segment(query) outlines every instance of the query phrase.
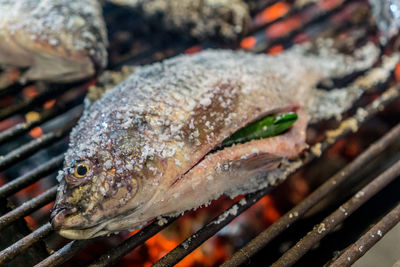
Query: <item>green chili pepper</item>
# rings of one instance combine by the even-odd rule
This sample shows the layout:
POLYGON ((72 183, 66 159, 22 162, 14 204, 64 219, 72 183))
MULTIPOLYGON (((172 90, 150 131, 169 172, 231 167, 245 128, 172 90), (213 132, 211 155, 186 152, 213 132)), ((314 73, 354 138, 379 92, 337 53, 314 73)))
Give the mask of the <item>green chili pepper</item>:
POLYGON ((252 140, 265 138, 275 136, 285 131, 292 126, 298 117, 296 113, 289 113, 279 114, 268 116, 250 124, 236 132, 228 138, 223 141, 221 145, 223 147, 231 146, 232 144, 243 143, 252 140))

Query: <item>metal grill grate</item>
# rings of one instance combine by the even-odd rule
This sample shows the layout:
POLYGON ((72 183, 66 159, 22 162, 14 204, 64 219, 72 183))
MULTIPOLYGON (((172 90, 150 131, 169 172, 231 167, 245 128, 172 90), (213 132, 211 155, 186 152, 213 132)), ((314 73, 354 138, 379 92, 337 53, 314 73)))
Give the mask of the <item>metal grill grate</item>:
MULTIPOLYGON (((368 21, 368 12, 364 1, 333 1, 310 1, 293 7, 280 17, 270 21, 259 23, 256 13, 251 29, 251 44, 248 49, 257 52, 263 52, 278 44, 286 48, 305 35, 314 38, 318 36, 336 36, 347 32, 356 43, 374 35, 374 28, 368 21), (271 34, 271 28, 289 20, 293 21, 288 31, 278 36, 271 34)), ((7 171, 13 166, 59 142, 66 143, 66 136, 75 124, 82 111, 82 101, 89 83, 70 86, 51 86, 33 98, 0 110, 0 121, 8 120, 19 114, 37 109, 45 102, 56 97, 62 101, 50 109, 40 111, 40 119, 28 122, 17 123, 0 133, 0 142, 2 146, 22 136, 37 126, 62 118, 62 123, 41 137, 25 143, 17 148, 13 148, 0 158, 0 171, 7 171)), ((313 207, 366 165, 394 144, 400 137, 400 125, 397 125, 368 148, 353 161, 328 180, 301 202, 232 256, 223 266, 236 266, 247 263, 252 257, 299 220, 313 207)), ((374 68, 358 76, 353 77, 349 86, 364 86, 368 92, 376 91, 380 92, 376 99, 362 107, 358 108, 354 115, 342 121, 336 129, 325 132, 326 138, 314 145, 299 159, 292 163, 289 176, 306 165, 310 164, 339 139, 355 131, 400 96, 400 88, 392 79, 393 70, 398 60, 394 55, 391 60, 379 62, 374 68)), ((346 219, 363 204, 369 200, 400 175, 400 161, 395 161, 387 171, 379 175, 322 221, 310 232, 276 261, 273 266, 293 265, 325 236, 333 231, 335 227, 346 219)), ((158 261, 154 266, 171 266, 177 263, 260 199, 275 189, 277 185, 245 196, 243 200, 234 204, 158 261), (237 212, 231 213, 234 208, 237 212)), ((354 244, 333 260, 332 265, 337 266, 349 265, 359 258, 399 221, 399 206, 396 206, 354 244), (370 235, 380 229, 383 235, 370 235), (365 248, 361 253, 354 249, 361 246, 365 248)), ((154 222, 102 255, 93 262, 91 266, 107 266, 112 264, 178 219, 169 217, 164 225, 154 222)), ((60 154, 29 172, 7 183, 0 187, 0 199, 5 199, 59 169, 64 156, 60 154)), ((0 216, 0 231, 54 200, 56 192, 56 185, 43 193, 0 216)), ((176 54, 190 47, 191 44, 175 46, 171 44, 174 49, 166 48, 157 43, 145 47, 138 52, 130 52, 110 64, 117 67, 124 63, 137 64, 176 54)), ((24 253, 27 249, 53 233, 50 223, 46 223, 0 252, 0 264, 5 263, 24 253)), ((71 241, 35 266, 57 266, 67 261, 94 241, 92 240, 71 241)), ((18 90, 14 84, 0 93, 0 97, 6 97, 18 90)), ((264 9, 278 1, 260 1, 264 9)), ((207 43, 202 47, 213 47, 215 44, 207 43)), ((288 178, 282 177, 281 182, 288 178)))

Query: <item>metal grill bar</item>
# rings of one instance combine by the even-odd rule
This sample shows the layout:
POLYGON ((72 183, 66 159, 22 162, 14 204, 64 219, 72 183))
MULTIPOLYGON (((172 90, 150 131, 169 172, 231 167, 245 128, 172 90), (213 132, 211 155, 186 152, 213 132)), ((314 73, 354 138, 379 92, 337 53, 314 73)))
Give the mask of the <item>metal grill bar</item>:
POLYGON ((375 244, 389 231, 400 221, 400 204, 399 204, 359 239, 352 245, 347 248, 330 266, 332 267, 349 266, 351 265, 362 256, 375 244))
POLYGON ((334 212, 323 220, 320 224, 315 226, 313 230, 304 237, 295 245, 284 254, 283 254, 281 258, 270 266, 276 267, 281 266, 291 266, 296 262, 309 250, 324 237, 356 210, 363 204, 400 175, 400 161, 398 161, 386 171, 363 188, 348 201, 342 205, 334 212))
POLYGON ((270 192, 276 187, 272 186, 248 195, 241 200, 234 204, 227 210, 214 219, 194 234, 179 245, 153 265, 155 267, 173 266, 180 261, 203 243, 212 236, 242 213, 252 206, 255 203, 270 192))
POLYGON ((7 226, 14 221, 29 214, 34 211, 43 206, 49 203, 55 199, 56 194, 57 190, 57 186, 54 186, 42 194, 24 203, 20 206, 16 208, 4 215, 4 216, 0 217, 0 230, 7 226))
POLYGON ((60 129, 46 134, 41 137, 30 142, 14 150, 6 155, 0 159, 0 171, 4 170, 17 162, 26 158, 40 150, 52 144, 66 136, 75 124, 77 119, 79 118, 80 114, 76 116, 74 120, 70 122, 60 129))
POLYGON ((58 266, 64 262, 70 259, 77 253, 93 242, 93 239, 89 240, 76 240, 72 241, 59 250, 55 252, 44 260, 36 265, 34 266, 37 267, 43 267, 58 266))
POLYGON ((342 183, 347 180, 350 176, 354 174, 366 164, 388 148, 391 144, 400 138, 400 124, 399 124, 383 137, 373 144, 352 162, 329 179, 300 203, 298 204, 256 237, 233 255, 230 259, 225 262, 222 266, 238 266, 245 263, 249 259, 285 230, 301 218, 309 210, 321 200, 328 195, 342 183))
POLYGON ((12 245, 0 252, 0 264, 3 264, 11 260, 19 254, 23 252, 31 246, 36 242, 37 242, 51 233, 52 229, 52 228, 49 222, 36 230, 30 234, 26 236, 12 245))
POLYGON ((76 98, 68 102, 56 107, 43 111, 40 115, 40 119, 36 121, 20 123, 0 133, 0 144, 4 143, 14 138, 27 132, 33 128, 44 123, 57 116, 63 113, 72 108, 83 101, 84 95, 83 93, 76 98))
POLYGON ((156 221, 151 224, 147 227, 143 229, 133 236, 126 240, 118 246, 112 249, 90 265, 92 267, 108 266, 116 261, 137 247, 142 244, 147 240, 162 230, 178 218, 168 218, 166 223, 164 223, 161 225, 156 221))
POLYGON ((64 155, 62 154, 52 159, 45 164, 11 181, 0 188, 0 199, 5 198, 17 192, 27 186, 52 173, 62 166, 62 163, 64 159, 64 155))
MULTIPOLYGON (((105 254, 95 262, 90 265, 93 266, 107 266, 125 255, 165 228, 170 224, 178 218, 168 218, 166 223, 159 225, 158 222, 154 222, 141 230, 136 234, 126 240, 117 247, 112 249, 107 253, 105 254)), ((50 267, 57 266, 73 257, 76 253, 83 249, 90 244, 92 240, 75 240, 70 242, 62 248, 55 253, 38 264, 37 266, 43 266, 50 267), (53 257, 53 260, 47 260, 51 257, 53 257), (81 249, 77 249, 78 246, 81 249)))

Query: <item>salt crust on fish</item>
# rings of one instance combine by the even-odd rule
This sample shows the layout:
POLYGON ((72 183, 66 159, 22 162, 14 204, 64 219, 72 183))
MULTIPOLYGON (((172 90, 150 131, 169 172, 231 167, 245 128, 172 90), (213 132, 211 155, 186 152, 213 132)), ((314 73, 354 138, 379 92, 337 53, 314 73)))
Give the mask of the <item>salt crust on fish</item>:
MULTIPOLYGON (((83 115, 78 124, 71 133, 70 148, 66 154, 64 170, 57 176, 61 182, 58 190, 53 225, 66 237, 74 239, 85 239, 123 229, 139 227, 150 220, 161 215, 174 215, 207 203, 223 194, 234 195, 257 190, 272 183, 284 173, 287 162, 305 148, 305 129, 308 120, 313 118, 313 110, 325 111, 317 99, 330 99, 319 95, 314 87, 320 79, 332 76, 338 76, 371 67, 380 52, 371 42, 361 48, 352 57, 338 54, 324 41, 314 54, 312 45, 296 46, 290 50, 275 56, 223 50, 207 50, 194 55, 183 55, 147 66, 136 68, 133 74, 117 86, 106 91, 98 101, 89 101, 83 115), (279 136, 240 144, 210 153, 216 147, 226 138, 247 124, 266 115, 282 111, 296 111, 299 115, 299 119, 288 133, 279 136), (73 177, 75 165, 83 160, 92 166, 91 171, 82 180, 73 177)), ((353 99, 345 101, 346 97, 335 93, 342 101, 342 108, 336 108, 336 112, 345 110, 361 92, 352 90, 353 99)), ((328 109, 329 116, 335 115, 328 109)))

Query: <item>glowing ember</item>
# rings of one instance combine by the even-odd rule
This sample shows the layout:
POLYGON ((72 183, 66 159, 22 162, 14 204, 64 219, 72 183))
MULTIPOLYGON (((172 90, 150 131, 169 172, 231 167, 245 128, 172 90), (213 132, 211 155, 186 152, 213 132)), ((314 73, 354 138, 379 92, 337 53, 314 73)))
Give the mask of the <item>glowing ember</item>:
POLYGON ((36 139, 37 138, 41 137, 43 134, 43 132, 41 128, 40 127, 36 127, 34 128, 31 130, 30 130, 29 134, 34 138, 36 139))
POLYGON ((255 46, 257 41, 255 37, 251 36, 250 37, 244 38, 241 42, 240 44, 241 48, 248 50, 250 50, 255 46))
POLYGON ((268 52, 266 53, 271 54, 277 54, 283 51, 284 49, 282 45, 276 45, 272 47, 268 50, 268 52))
POLYGON ((31 85, 26 87, 25 87, 22 92, 24 97, 30 99, 28 98, 32 98, 38 95, 38 91, 36 86, 35 85, 31 85))
POLYGON ((279 2, 267 8, 255 17, 255 23, 258 25, 269 23, 283 16, 288 12, 290 8, 289 4, 283 2, 279 2))
POLYGON ((38 226, 38 225, 35 219, 34 220, 31 216, 28 216, 24 217, 24 218, 29 226, 32 228, 37 228, 38 226))
MULTIPOLYGON (((228 228, 232 230, 224 230, 204 243, 175 266, 181 267, 188 266, 215 266, 220 264, 230 257, 233 252, 239 248, 231 240, 244 238, 249 239, 254 237, 242 231, 244 224, 246 229, 255 229, 255 233, 259 233, 272 223, 280 218, 281 214, 276 207, 274 199, 270 196, 266 196, 259 201, 239 217, 229 224, 228 228)), ((233 203, 239 201, 244 196, 239 196, 233 200, 223 197, 218 200, 213 202, 210 206, 201 208, 195 211, 188 212, 174 223, 158 234, 146 241, 144 245, 136 249, 125 257, 120 266, 150 266, 190 236, 225 209, 229 208, 233 203)), ((128 235, 136 234, 137 231, 128 235)))
POLYGON ((398 63, 395 69, 395 73, 394 71, 396 81, 399 82, 400 82, 400 63, 398 63))
POLYGON ((44 103, 43 107, 46 109, 48 109, 52 107, 56 103, 56 99, 51 99, 53 100, 50 100, 44 103))
POLYGON ((35 111, 30 111, 32 112, 29 112, 25 114, 25 118, 26 122, 31 123, 39 120, 40 119, 40 115, 39 113, 35 111))
POLYGON ((193 54, 201 51, 202 49, 203 51, 203 47, 200 45, 196 45, 194 46, 193 46, 189 48, 184 51, 185 54, 193 54))
POLYGON ((277 38, 288 34, 295 29, 300 27, 302 25, 302 21, 300 17, 292 17, 282 22, 278 22, 272 25, 266 29, 266 34, 271 38, 277 38))

